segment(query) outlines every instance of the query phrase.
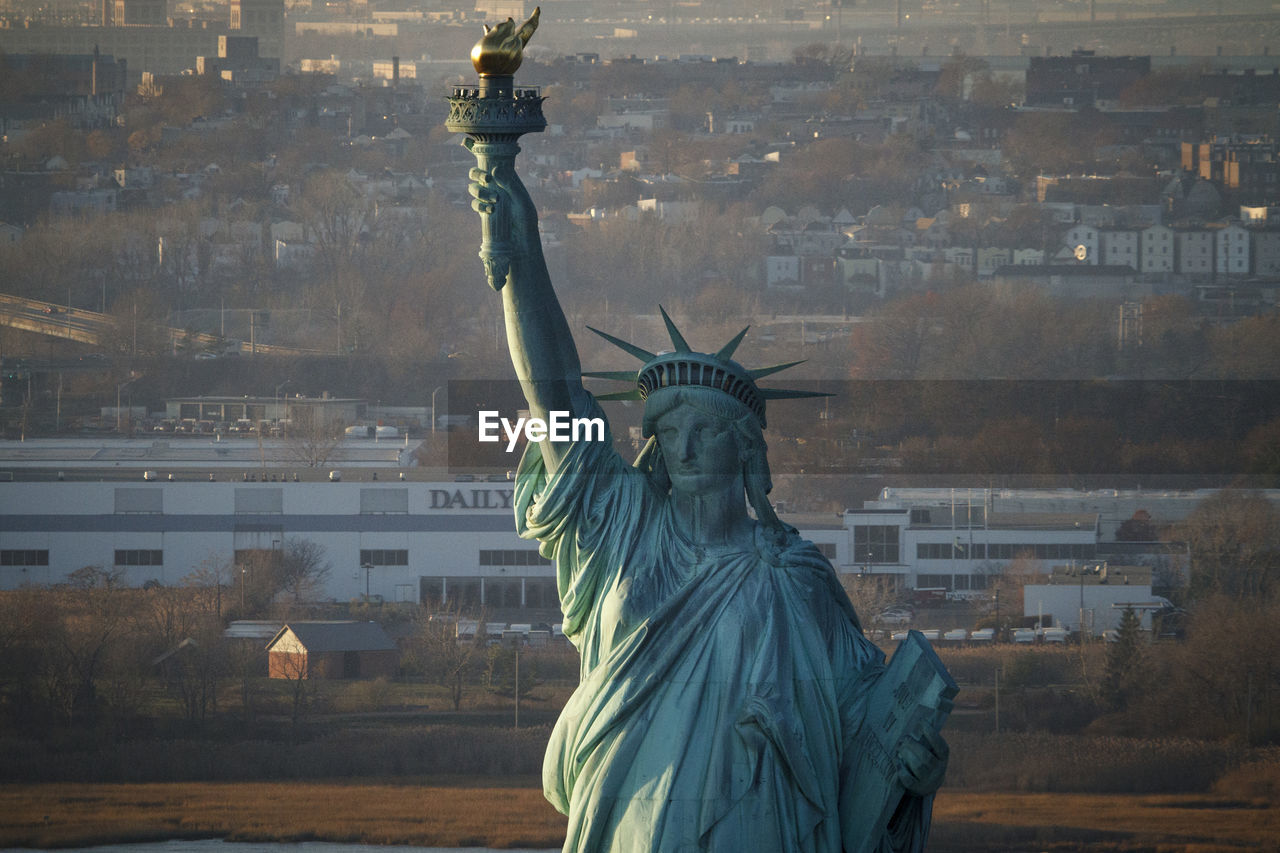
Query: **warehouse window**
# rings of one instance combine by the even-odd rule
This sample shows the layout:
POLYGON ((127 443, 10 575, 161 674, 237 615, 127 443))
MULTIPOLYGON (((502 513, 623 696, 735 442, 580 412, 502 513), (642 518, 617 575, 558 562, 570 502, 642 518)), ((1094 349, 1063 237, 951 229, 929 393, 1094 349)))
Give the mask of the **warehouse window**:
POLYGON ((527 566, 550 565, 550 561, 542 557, 536 549, 499 549, 495 550, 480 550, 479 555, 479 566, 527 566))
POLYGON ((115 549, 114 566, 163 566, 163 551, 158 549, 115 549))
POLYGON ((49 566, 49 549, 5 549, 0 551, 0 566, 13 566, 17 567, 38 566, 49 566))
POLYGON ((408 549, 361 549, 360 554, 360 561, 362 565, 368 564, 376 566, 408 566, 408 549))

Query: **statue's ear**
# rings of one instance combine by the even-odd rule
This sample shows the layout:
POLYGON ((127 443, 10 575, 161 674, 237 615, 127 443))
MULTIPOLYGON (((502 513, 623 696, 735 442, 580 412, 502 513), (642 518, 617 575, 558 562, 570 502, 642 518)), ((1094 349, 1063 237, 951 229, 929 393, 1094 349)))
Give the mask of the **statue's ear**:
POLYGON ((490 25, 486 24, 482 24, 482 25, 484 29, 484 33, 487 34, 491 31, 492 27, 490 25))

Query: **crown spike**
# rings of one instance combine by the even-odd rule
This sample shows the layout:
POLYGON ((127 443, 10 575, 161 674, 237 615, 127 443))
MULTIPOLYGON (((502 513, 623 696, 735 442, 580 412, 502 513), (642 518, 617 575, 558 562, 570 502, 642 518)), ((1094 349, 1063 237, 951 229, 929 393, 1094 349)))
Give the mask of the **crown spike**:
POLYGON ((597 401, 626 401, 643 400, 643 395, 638 388, 632 390, 593 395, 597 401))
POLYGON ((671 341, 677 352, 692 352, 691 348, 682 335, 663 307, 659 304, 659 309, 667 329, 671 341))
POLYGON ((757 379, 774 374, 798 365, 804 363, 805 359, 762 368, 748 370, 753 379, 757 379))
POLYGON ((718 359, 730 359, 749 330, 751 326, 747 326, 742 330, 732 339, 723 346, 716 352, 714 357, 718 359))
POLYGON ((643 362, 647 362, 657 358, 656 354, 647 351, 643 349, 597 329, 587 326, 588 329, 631 355, 639 359, 643 362))

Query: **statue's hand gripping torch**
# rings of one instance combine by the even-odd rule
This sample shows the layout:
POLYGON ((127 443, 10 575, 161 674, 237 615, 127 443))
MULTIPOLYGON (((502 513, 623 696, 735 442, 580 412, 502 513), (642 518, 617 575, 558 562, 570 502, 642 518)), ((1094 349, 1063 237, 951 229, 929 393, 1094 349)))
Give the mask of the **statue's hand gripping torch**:
MULTIPOLYGON (((467 138, 464 144, 476 158, 478 168, 489 175, 501 167, 509 167, 514 175, 514 160, 520 149, 517 140, 524 133, 542 131, 547 126, 541 107, 543 98, 536 88, 515 88, 513 75, 523 59, 523 48, 536 29, 540 15, 540 6, 525 23, 517 27, 511 18, 493 27, 486 26, 484 35, 471 51, 472 62, 480 77, 478 87, 457 86, 450 98, 450 114, 445 126, 451 131, 465 133, 467 138)), ((515 247, 512 240, 510 211, 499 205, 480 212, 482 231, 480 254, 490 286, 499 291, 506 281, 515 247)))

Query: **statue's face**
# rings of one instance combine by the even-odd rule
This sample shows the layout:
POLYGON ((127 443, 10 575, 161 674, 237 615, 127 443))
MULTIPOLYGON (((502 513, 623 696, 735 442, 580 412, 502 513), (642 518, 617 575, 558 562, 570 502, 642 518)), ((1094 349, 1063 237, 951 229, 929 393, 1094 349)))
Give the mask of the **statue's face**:
POLYGON ((673 490, 692 495, 702 495, 724 490, 733 485, 735 478, 741 471, 737 443, 732 426, 729 422, 703 412, 688 405, 680 405, 661 416, 655 425, 655 433, 673 490))

